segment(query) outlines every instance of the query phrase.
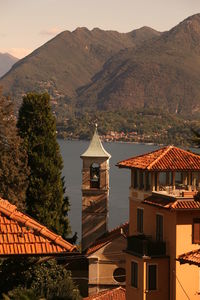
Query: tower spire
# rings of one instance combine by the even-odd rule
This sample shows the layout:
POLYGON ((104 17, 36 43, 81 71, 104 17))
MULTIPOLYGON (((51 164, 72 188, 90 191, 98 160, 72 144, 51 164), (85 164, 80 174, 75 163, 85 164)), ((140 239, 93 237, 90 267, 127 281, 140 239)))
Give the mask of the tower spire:
POLYGON ((98 126, 96 122, 95 125, 95 130, 91 141, 88 148, 81 156, 81 158, 86 157, 101 157, 110 158, 111 156, 104 148, 101 142, 98 132, 98 126))

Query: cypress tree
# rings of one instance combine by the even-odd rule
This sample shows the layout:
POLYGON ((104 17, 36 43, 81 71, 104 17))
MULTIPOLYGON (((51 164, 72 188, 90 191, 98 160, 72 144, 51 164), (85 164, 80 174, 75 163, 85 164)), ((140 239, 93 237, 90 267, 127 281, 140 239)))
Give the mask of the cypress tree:
POLYGON ((68 222, 67 214, 69 207, 68 198, 63 194, 65 193, 64 180, 62 176, 63 161, 60 152, 59 146, 56 140, 56 123, 50 107, 50 96, 46 93, 42 94, 30 93, 23 98, 23 102, 19 112, 18 122, 19 134, 23 138, 25 147, 28 155, 28 164, 30 168, 29 183, 27 190, 26 197, 27 211, 30 215, 56 232, 66 237, 70 230, 68 222))
POLYGON ((0 197, 9 200, 13 204, 17 205, 18 209, 25 210, 26 191, 28 182, 28 170, 27 163, 28 161, 25 149, 24 148, 22 139, 18 136, 17 131, 16 122, 16 118, 13 111, 13 106, 11 101, 9 98, 2 96, 0 91, 0 154, 0 197))

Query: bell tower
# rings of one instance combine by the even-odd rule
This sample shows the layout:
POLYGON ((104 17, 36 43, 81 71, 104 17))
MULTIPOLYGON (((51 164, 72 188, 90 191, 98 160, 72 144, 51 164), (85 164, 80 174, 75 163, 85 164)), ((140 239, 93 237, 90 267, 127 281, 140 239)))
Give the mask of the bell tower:
POLYGON ((100 140, 97 129, 97 124, 91 141, 88 148, 81 156, 83 162, 82 173, 82 251, 85 251, 90 245, 94 243, 96 239, 103 235, 107 230, 108 207, 109 187, 109 160, 111 156, 104 148, 100 140))

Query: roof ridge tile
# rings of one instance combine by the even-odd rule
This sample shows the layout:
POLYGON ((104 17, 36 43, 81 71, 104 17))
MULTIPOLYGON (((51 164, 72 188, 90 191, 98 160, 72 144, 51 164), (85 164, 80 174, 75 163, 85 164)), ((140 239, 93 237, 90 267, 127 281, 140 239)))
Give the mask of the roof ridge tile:
POLYGON ((156 158, 153 162, 148 165, 150 166, 147 166, 147 168, 148 170, 152 168, 154 164, 155 165, 162 157, 163 159, 163 156, 167 154, 169 151, 170 150, 171 150, 173 146, 172 147, 171 145, 160 149, 161 150, 165 148, 166 148, 160 156, 156 158))

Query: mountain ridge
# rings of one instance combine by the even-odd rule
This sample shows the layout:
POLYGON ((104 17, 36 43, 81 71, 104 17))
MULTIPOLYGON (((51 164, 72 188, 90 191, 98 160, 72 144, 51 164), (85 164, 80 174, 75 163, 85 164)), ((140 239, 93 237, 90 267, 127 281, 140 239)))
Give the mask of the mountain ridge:
POLYGON ((200 49, 200 13, 186 19, 170 30, 162 34, 156 39, 146 42, 135 48, 123 50, 112 59, 107 61, 101 70, 93 76, 90 84, 78 89, 78 95, 77 99, 78 107, 82 107, 82 101, 88 108, 88 106, 102 110, 114 110, 116 106, 120 109, 147 108, 155 108, 164 107, 167 112, 184 114, 200 112, 200 49))
POLYGON ((80 27, 71 32, 65 30, 23 59, 16 63, 9 72, 0 79, 0 83, 5 94, 10 94, 18 104, 19 108, 23 94, 32 91, 41 92, 45 91, 49 92, 55 103, 54 109, 57 116, 67 114, 63 110, 102 110, 113 111, 117 109, 164 109, 167 113, 188 115, 200 113, 200 13, 187 18, 171 29, 162 33, 146 26, 126 33, 121 33, 111 30, 104 30, 97 28, 90 30, 85 27, 80 27))
POLYGON ((14 63, 15 64, 19 59, 15 57, 8 53, 0 53, 0 78, 10 70, 14 63))
POLYGON ((134 47, 144 40, 146 34, 146 39, 150 39, 160 33, 149 29, 142 29, 142 37, 139 33, 140 29, 136 30, 138 36, 133 38, 132 34, 120 33, 116 31, 105 31, 96 28, 90 31, 86 28, 78 28, 72 32, 68 31, 62 32, 52 39, 15 64, 12 68, 0 81, 5 94, 18 95, 18 98, 25 93, 32 90, 39 91, 46 90, 55 98, 65 96, 69 98, 76 96, 76 89, 81 86, 90 82, 91 78, 103 65, 107 59, 122 49, 127 48, 134 47))

